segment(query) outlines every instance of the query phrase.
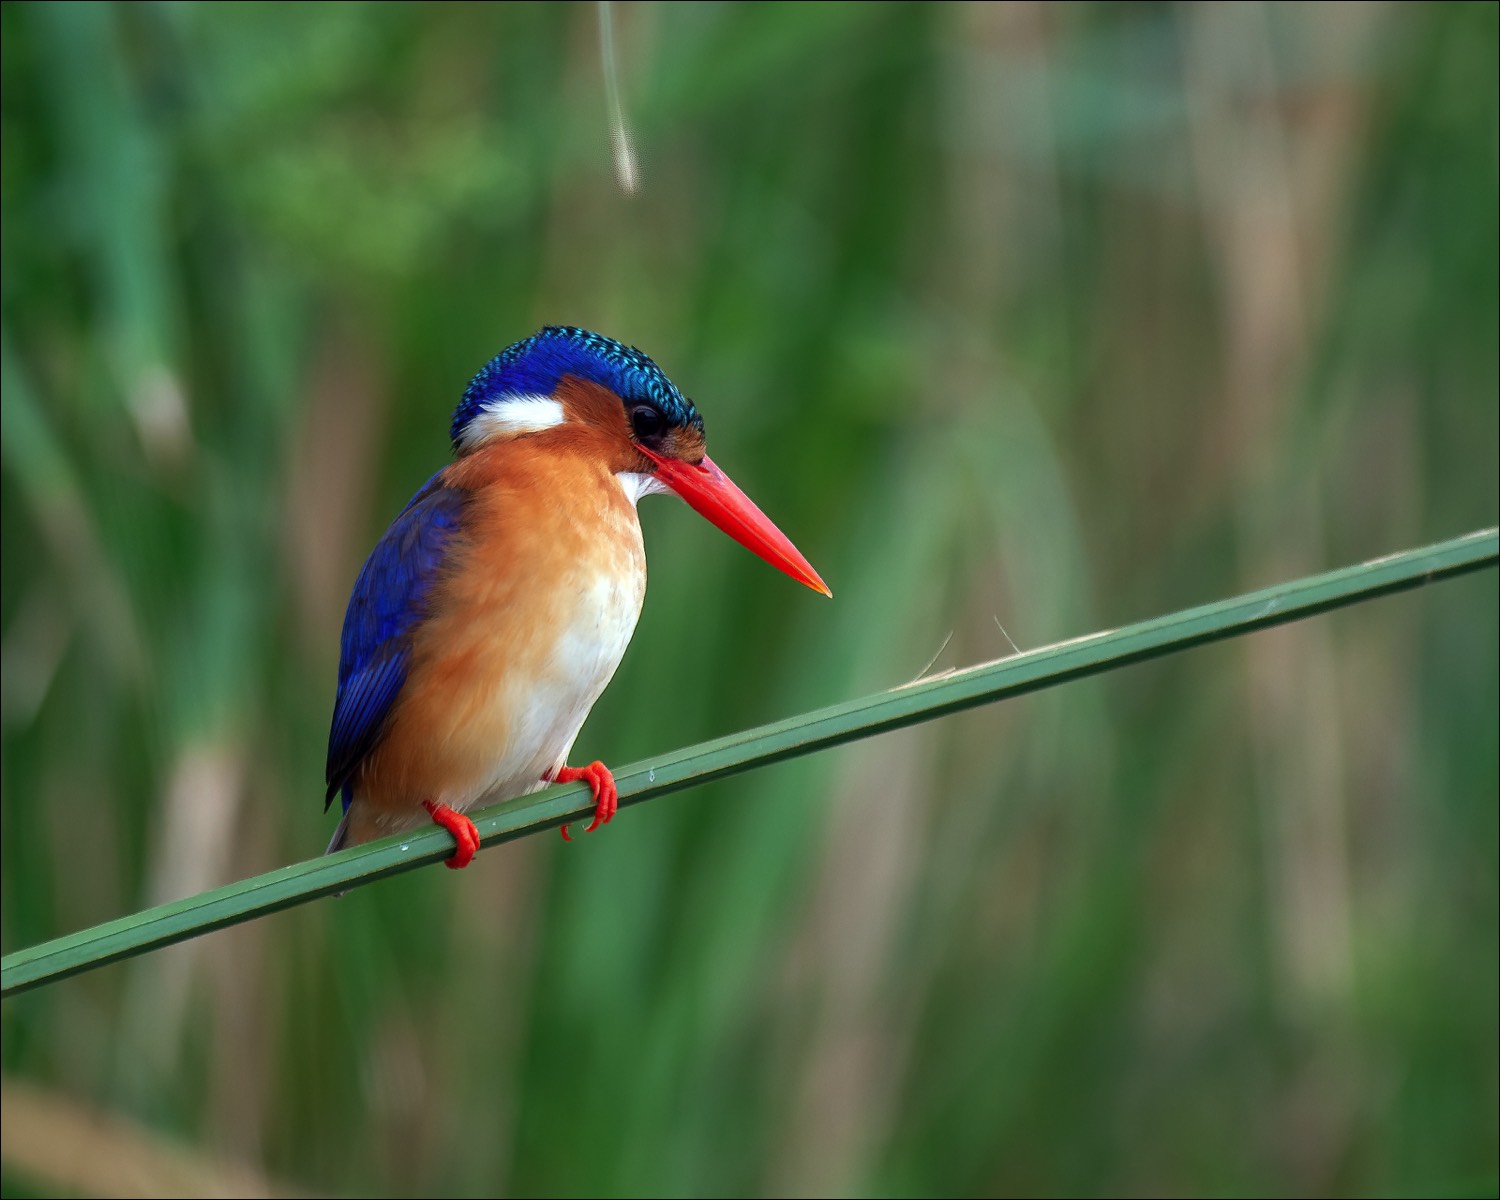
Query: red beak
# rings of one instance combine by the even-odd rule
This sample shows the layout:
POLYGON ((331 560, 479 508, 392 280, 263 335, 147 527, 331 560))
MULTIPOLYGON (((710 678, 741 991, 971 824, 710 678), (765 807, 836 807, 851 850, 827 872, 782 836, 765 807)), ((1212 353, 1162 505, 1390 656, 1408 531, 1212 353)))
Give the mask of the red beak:
POLYGON ((831 591, 813 568, 791 542, 731 480, 706 456, 696 465, 658 455, 638 445, 639 451, 657 465, 657 476, 694 510, 741 544, 800 583, 831 598, 831 591))

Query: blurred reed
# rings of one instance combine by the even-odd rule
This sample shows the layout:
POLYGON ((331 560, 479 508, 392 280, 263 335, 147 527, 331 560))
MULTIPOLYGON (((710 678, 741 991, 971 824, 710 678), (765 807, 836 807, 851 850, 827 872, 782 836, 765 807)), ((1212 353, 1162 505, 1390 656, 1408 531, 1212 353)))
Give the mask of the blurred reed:
MULTIPOLYGON (((371 539, 444 456, 447 411, 478 364, 546 320, 586 324, 646 348, 704 408, 715 451, 823 569, 839 601, 813 605, 668 504, 646 505, 652 588, 633 647, 579 746, 623 762, 914 677, 944 642, 938 669, 1022 648, 1496 522, 1497 508, 1497 17, 1494 5, 615 5, 613 39, 642 165, 634 196, 615 182, 595 6, 0 6, 0 532, 0 939, 7 951, 191 890, 304 858, 327 837, 317 802, 343 599, 371 539)), ((9 1002, 0 1012, 0 1066, 23 1081, 311 1190, 392 1193, 1406 1192, 1492 1187, 1496 1173, 1500 919, 1495 582, 1487 577, 716 784, 714 805, 646 805, 578 847, 522 842, 465 875, 428 871, 9 1002)))

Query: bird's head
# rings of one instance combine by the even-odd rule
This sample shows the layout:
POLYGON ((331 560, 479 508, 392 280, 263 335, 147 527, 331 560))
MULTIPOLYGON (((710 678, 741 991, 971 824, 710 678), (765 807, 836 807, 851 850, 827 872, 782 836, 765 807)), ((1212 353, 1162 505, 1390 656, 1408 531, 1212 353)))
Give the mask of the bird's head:
POLYGON ((463 457, 501 440, 540 435, 571 440, 604 458, 632 501, 654 492, 674 493, 723 531, 792 578, 828 596, 832 593, 796 547, 706 455, 703 416, 651 359, 637 349, 579 328, 549 326, 498 354, 474 377, 454 414, 450 433, 456 455, 463 457))

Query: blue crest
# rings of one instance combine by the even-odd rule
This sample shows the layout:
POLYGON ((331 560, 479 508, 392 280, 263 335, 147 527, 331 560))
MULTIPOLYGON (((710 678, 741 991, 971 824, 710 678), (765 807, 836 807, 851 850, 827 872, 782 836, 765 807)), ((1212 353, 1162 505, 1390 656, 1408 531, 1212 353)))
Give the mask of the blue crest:
POLYGON ((561 379, 569 375, 613 390, 626 405, 645 402, 657 408, 671 426, 703 429, 703 420, 693 405, 646 354, 607 337, 575 327, 550 326, 502 351, 473 378, 453 416, 450 433, 456 451, 467 425, 491 403, 509 396, 551 395, 561 379))

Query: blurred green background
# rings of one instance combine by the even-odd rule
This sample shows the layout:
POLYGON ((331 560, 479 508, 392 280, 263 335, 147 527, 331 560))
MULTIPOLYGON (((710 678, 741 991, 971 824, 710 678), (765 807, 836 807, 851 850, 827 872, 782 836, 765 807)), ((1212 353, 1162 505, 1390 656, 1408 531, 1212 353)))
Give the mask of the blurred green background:
MULTIPOLYGON (((0 12, 3 107, 3 948, 7 951, 322 851, 322 772, 343 608, 363 555, 412 491, 446 459, 449 410, 484 360, 545 322, 579 323, 643 347, 704 410, 713 454, 800 545, 837 593, 829 604, 794 586, 674 502, 643 504, 652 585, 631 651, 579 740, 577 757, 624 763, 947 668, 1032 647, 1495 523, 1497 516, 1497 7, 1492 4, 622 4, 613 11, 619 82, 640 158, 638 194, 615 182, 595 5, 8 4, 0 12)), ((638 806, 570 848, 552 834, 485 854, 461 876, 434 867, 23 996, 3 1006, 7 1194, 170 1193, 190 1167, 217 1187, 370 1194, 1493 1193, 1497 1167, 1497 583, 1490 571, 638 806)))

